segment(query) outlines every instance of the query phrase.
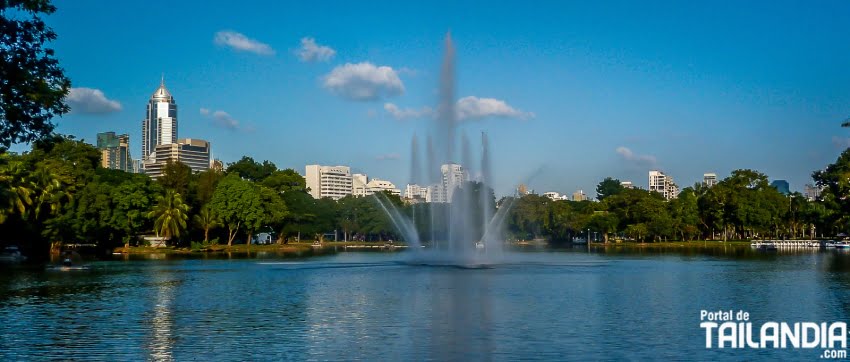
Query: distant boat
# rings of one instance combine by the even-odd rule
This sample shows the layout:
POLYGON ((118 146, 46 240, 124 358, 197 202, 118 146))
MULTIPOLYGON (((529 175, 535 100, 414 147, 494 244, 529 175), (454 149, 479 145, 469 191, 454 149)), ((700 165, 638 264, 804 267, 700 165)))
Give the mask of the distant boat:
POLYGON ((479 241, 475 243, 475 248, 478 250, 483 250, 485 247, 484 243, 480 241, 479 241))
POLYGON ((834 243, 834 247, 838 249, 843 249, 850 248, 850 242, 844 241, 837 241, 834 243))
POLYGON ((572 242, 574 244, 586 244, 587 242, 587 240, 583 238, 574 238, 572 242))
POLYGON ((831 247, 835 247, 837 242, 836 241, 832 241, 830 240, 825 242, 825 247, 829 248, 831 247))

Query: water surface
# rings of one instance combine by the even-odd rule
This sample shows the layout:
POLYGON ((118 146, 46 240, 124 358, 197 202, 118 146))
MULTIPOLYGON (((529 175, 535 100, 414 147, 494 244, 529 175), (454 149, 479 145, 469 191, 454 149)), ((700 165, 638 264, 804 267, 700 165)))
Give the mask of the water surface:
POLYGON ((92 262, 90 271, 60 272, 23 268, 4 269, 0 281, 0 360, 282 360, 476 360, 721 359, 815 359, 822 350, 705 350, 705 332, 699 328, 699 310, 746 310, 754 322, 849 321, 850 306, 850 256, 833 252, 805 252, 762 254, 745 251, 722 252, 616 251, 597 253, 576 250, 516 253, 508 264, 473 269, 445 266, 413 266, 402 262, 410 253, 346 253, 302 259, 282 258, 191 259, 167 257, 160 260, 126 260, 92 262))

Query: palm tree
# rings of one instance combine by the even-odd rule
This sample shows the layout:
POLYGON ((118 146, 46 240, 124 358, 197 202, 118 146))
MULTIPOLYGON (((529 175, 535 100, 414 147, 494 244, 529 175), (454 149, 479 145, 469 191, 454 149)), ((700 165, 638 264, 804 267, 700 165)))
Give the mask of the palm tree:
POLYGON ((71 198, 71 194, 64 190, 61 183, 56 175, 48 169, 44 167, 39 167, 32 175, 32 183, 35 187, 36 191, 32 200, 32 210, 35 218, 37 220, 43 208, 47 208, 48 215, 55 215, 64 202, 70 202, 71 198))
POLYGON ((219 220, 218 218, 208 205, 204 205, 198 214, 194 216, 193 220, 197 226, 203 228, 204 232, 204 243, 208 243, 208 236, 209 230, 219 226, 219 220))
POLYGON ((22 162, 14 161, 6 164, 0 171, 0 222, 4 222, 7 217, 17 212, 23 217, 26 213, 28 208, 32 203, 31 195, 34 190, 34 186, 27 175, 28 171, 22 162))
POLYGON ((148 213, 148 217, 155 218, 154 225, 157 236, 162 236, 167 240, 173 237, 180 237, 180 232, 186 228, 188 207, 183 201, 181 195, 171 190, 167 190, 165 194, 157 197, 158 204, 148 213))

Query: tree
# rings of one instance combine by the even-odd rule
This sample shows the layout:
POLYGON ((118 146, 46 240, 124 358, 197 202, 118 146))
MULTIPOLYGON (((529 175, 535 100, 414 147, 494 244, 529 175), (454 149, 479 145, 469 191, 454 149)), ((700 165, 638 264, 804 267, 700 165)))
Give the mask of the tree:
POLYGON ((262 184, 264 186, 281 193, 292 191, 306 191, 306 183, 305 178, 292 169, 287 169, 285 170, 272 172, 269 176, 263 179, 262 184))
POLYGON ((194 215, 193 219, 195 223, 198 227, 202 228, 204 232, 204 243, 207 243, 209 239, 209 231, 219 225, 219 220, 216 214, 214 213, 209 205, 204 205, 206 206, 202 207, 198 214, 194 215))
POLYGON ((173 161, 169 160, 163 169, 163 174, 157 180, 162 186, 175 192, 181 195, 187 195, 187 193, 192 176, 192 171, 189 166, 179 161, 173 161))
POLYGON ((0 202, 3 202, 0 206, 0 222, 2 222, 9 216, 17 212, 22 218, 32 203, 31 195, 34 191, 34 185, 30 182, 27 168, 20 160, 16 159, 12 160, 4 159, 5 163, 0 169, 0 202))
POLYGON ((54 55, 54 50, 43 46, 57 38, 55 32, 45 24, 41 16, 52 14, 57 9, 47 0, 13 0, 0 2, 0 149, 6 149, 14 143, 33 141, 51 134, 54 128, 51 120, 54 116, 64 114, 70 110, 63 100, 70 89, 70 83, 54 55))
POLYGON ((597 185, 596 189, 597 195, 597 200, 601 201, 610 196, 616 195, 622 192, 624 188, 618 179, 612 179, 611 177, 607 177, 597 185))
POLYGON ((181 233, 186 227, 188 207, 183 201, 181 195, 171 190, 166 190, 165 194, 157 197, 157 204, 147 217, 154 218, 154 228, 158 236, 162 236, 167 240, 173 237, 180 237, 181 233))
POLYGON ((236 174, 242 178, 248 180, 255 182, 260 182, 277 170, 277 168, 274 163, 264 160, 262 164, 247 156, 243 156, 238 162, 228 164, 227 171, 228 174, 236 174))
POLYGON ((672 218, 674 231, 679 234, 682 241, 695 237, 698 232, 699 220, 698 200, 695 191, 691 188, 686 188, 679 193, 678 197, 672 200, 668 204, 670 214, 672 218))
POLYGON ((221 221, 228 227, 228 246, 232 246, 232 242, 240 228, 244 227, 249 230, 259 227, 263 219, 263 211, 258 193, 254 184, 249 181, 244 180, 236 174, 230 174, 220 181, 216 189, 210 203, 211 210, 220 217, 221 221))

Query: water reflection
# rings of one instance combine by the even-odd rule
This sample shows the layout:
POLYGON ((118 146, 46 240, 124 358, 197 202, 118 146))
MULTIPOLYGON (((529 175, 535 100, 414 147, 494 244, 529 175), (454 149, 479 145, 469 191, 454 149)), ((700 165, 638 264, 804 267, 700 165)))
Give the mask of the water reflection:
POLYGON ((178 259, 169 255, 163 260, 135 260, 92 263, 92 270, 82 273, 51 273, 41 269, 14 269, 0 275, 0 360, 86 359, 91 360, 246 360, 260 352, 265 360, 385 360, 670 359, 740 360, 813 358, 804 351, 706 351, 698 321, 699 309, 746 309, 756 321, 845 321, 850 319, 850 254, 831 251, 758 253, 746 248, 720 247, 708 251, 695 249, 623 251, 575 250, 521 253, 512 264, 497 265, 489 269, 413 266, 400 263, 401 254, 346 253, 293 261, 260 254, 251 259, 178 259))
POLYGON ((147 322, 149 326, 149 333, 147 350, 150 352, 149 359, 155 361, 173 361, 172 352, 174 338, 173 333, 174 322, 172 316, 172 304, 176 282, 172 280, 172 274, 166 271, 156 271, 151 276, 155 286, 155 295, 152 301, 153 305, 153 309, 147 322))

